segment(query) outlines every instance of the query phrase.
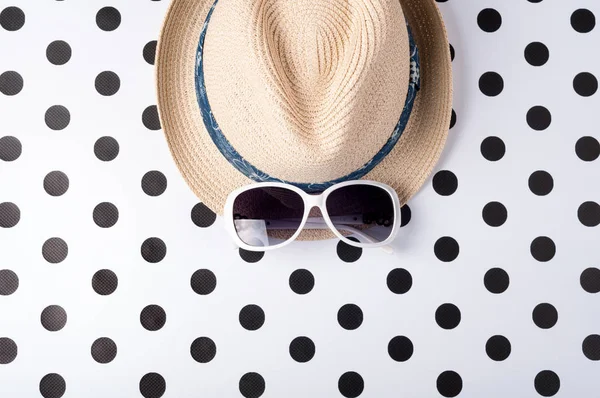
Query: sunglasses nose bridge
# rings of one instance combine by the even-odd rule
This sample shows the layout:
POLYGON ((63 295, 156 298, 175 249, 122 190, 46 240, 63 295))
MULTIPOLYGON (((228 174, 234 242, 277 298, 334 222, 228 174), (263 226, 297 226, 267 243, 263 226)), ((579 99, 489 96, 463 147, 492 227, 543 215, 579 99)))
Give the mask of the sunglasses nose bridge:
POLYGON ((307 195, 305 198, 305 206, 310 210, 311 210, 315 207, 319 207, 318 208, 322 207, 323 203, 323 196, 321 195, 307 195))

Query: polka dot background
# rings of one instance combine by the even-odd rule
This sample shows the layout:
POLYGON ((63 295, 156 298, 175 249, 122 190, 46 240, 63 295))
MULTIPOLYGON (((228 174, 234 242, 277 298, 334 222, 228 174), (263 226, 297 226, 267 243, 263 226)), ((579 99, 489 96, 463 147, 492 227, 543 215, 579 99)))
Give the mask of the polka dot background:
POLYGON ((597 115, 600 104, 598 91, 600 28, 596 26, 600 8, 596 0, 438 0, 449 31, 454 69, 454 109, 447 147, 430 180, 402 211, 402 225, 392 256, 381 250, 362 250, 337 241, 298 242, 276 252, 256 253, 233 248, 221 219, 195 198, 181 178, 171 158, 158 118, 153 79, 156 42, 168 1, 0 1, 0 260, 0 397, 184 397, 199 396, 254 397, 389 397, 402 395, 420 397, 592 396, 596 394, 600 347, 600 142, 597 115))

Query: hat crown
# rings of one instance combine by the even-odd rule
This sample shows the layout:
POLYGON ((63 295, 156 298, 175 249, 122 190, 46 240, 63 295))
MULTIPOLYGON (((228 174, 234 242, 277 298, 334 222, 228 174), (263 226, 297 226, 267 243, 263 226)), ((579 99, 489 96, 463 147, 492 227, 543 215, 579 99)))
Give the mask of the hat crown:
POLYGON ((407 94, 410 71, 409 39, 399 0, 221 0, 215 7, 208 26, 203 51, 205 88, 213 114, 224 136, 242 157, 256 167, 274 177, 297 182, 317 182, 328 181, 349 174, 369 161, 389 139, 401 115, 407 94), (285 162, 279 161, 281 153, 285 153, 285 162))

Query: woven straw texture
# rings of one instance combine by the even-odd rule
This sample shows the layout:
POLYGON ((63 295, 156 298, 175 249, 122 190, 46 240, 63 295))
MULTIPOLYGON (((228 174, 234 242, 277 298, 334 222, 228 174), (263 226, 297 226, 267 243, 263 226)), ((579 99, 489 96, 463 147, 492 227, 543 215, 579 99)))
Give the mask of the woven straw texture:
MULTIPOLYGON (((442 151, 449 127, 452 107, 452 80, 449 47, 443 21, 434 0, 379 0, 325 1, 316 6, 307 1, 294 2, 283 0, 221 0, 217 5, 209 26, 204 51, 206 87, 213 111, 226 137, 245 158, 274 177, 299 182, 319 182, 342 176, 360 167, 382 147, 397 122, 405 101, 409 70, 408 39, 404 19, 409 23, 419 50, 421 65, 421 85, 406 129, 391 153, 364 178, 386 183, 396 189, 403 204, 417 192, 431 172, 442 151)), ((226 196, 237 187, 252 183, 223 157, 206 132, 196 98, 194 70, 199 35, 213 0, 173 0, 165 19, 158 45, 156 66, 159 113, 163 129, 176 164, 191 189, 209 207, 221 215, 226 196)), ((308 231, 300 239, 316 239, 332 236, 324 231, 308 231)))
POLYGON ((353 172, 372 158, 385 144, 397 124, 405 103, 410 72, 408 35, 402 10, 399 2, 393 0, 361 1, 334 0, 320 1, 309 0, 281 1, 221 0, 216 6, 211 18, 204 48, 204 68, 207 92, 213 113, 227 139, 243 157, 260 170, 287 181, 308 183, 329 181, 353 172))

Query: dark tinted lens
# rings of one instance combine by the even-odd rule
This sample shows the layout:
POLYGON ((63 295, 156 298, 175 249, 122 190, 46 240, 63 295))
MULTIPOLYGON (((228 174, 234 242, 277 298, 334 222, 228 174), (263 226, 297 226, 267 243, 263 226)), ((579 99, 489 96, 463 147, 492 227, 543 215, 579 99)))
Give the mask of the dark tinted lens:
POLYGON ((265 187, 251 189, 240 194, 235 200, 233 208, 234 224, 237 234, 244 243, 254 247, 264 247, 273 246, 291 238, 299 228, 304 214, 304 205, 302 197, 294 191, 285 188, 265 187))
POLYGON ((326 203, 327 211, 331 220, 338 231, 345 236, 354 235, 362 243, 378 243, 386 240, 391 234, 395 216, 393 200, 389 193, 383 189, 372 185, 351 185, 334 190, 328 197, 326 203))

